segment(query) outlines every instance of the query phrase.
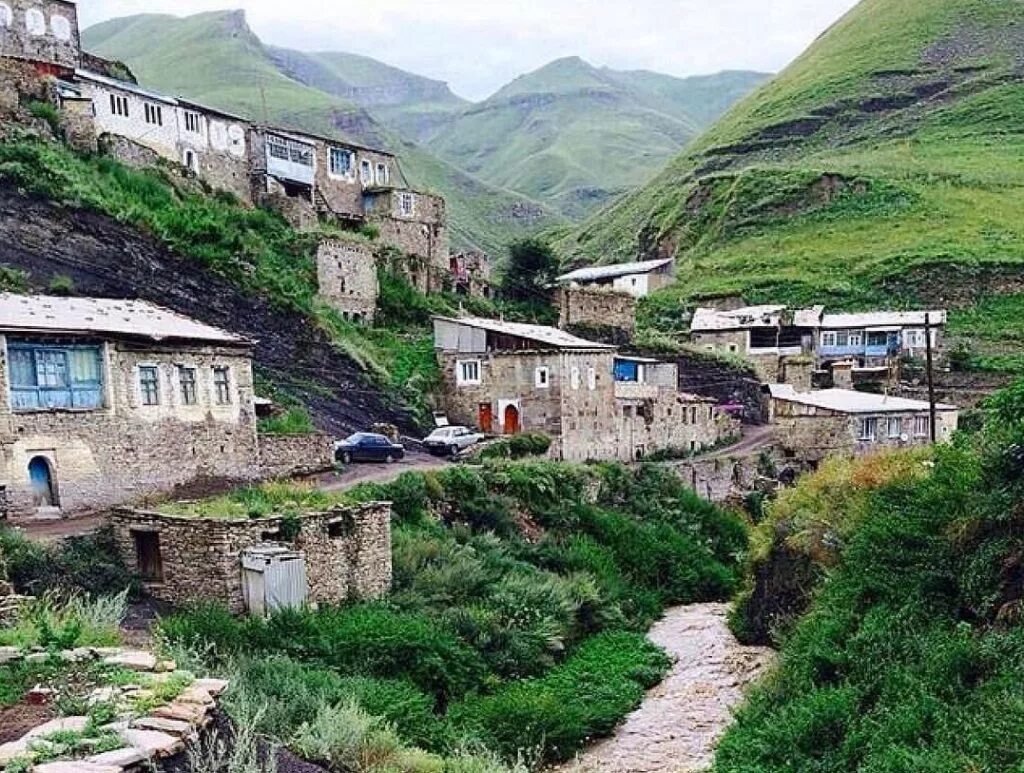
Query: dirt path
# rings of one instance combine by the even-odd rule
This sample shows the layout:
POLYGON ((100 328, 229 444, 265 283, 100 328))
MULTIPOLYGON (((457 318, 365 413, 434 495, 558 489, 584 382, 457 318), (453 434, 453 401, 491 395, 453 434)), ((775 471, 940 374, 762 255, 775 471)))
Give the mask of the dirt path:
POLYGON ((715 744, 732 720, 732 711, 742 700, 744 687, 759 676, 772 661, 773 652, 766 648, 744 647, 738 644, 726 625, 727 604, 701 604, 671 609, 651 630, 649 638, 677 660, 665 681, 649 692, 640 708, 628 717, 612 737, 599 742, 585 751, 577 762, 557 768, 555 773, 678 773, 707 770, 712 763, 715 744))
POLYGON ((409 451, 403 459, 391 464, 377 463, 361 463, 348 465, 343 471, 323 473, 310 479, 321 490, 337 492, 362 483, 378 483, 382 484, 391 482, 406 472, 423 472, 431 470, 442 469, 451 465, 451 461, 445 458, 435 457, 419 451, 409 451))

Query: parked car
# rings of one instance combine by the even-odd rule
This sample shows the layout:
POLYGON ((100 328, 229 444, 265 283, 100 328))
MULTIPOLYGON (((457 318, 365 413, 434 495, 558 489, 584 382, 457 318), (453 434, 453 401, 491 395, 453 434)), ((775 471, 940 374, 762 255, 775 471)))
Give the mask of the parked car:
POLYGON ((378 434, 361 432, 352 435, 344 440, 337 443, 335 447, 335 460, 346 464, 356 461, 376 461, 390 463, 403 458, 405 454, 404 446, 394 443, 386 437, 378 434))
POLYGON ((423 440, 423 445, 431 454, 442 455, 448 454, 453 456, 483 440, 484 435, 463 426, 448 426, 437 428, 423 440))

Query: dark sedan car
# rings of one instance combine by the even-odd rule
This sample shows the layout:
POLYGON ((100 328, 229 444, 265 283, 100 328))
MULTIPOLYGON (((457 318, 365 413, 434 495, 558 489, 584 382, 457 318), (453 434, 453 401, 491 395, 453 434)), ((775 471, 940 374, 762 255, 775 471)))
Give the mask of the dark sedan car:
POLYGON ((336 444, 335 451, 335 459, 346 464, 355 461, 376 461, 390 463, 404 457, 406 451, 402 445, 394 443, 385 436, 372 433, 357 433, 336 444))

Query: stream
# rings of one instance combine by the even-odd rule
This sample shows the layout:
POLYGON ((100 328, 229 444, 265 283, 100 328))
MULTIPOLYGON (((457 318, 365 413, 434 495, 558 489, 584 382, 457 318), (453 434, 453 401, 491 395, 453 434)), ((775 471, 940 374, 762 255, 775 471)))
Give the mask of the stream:
POLYGON ((677 773, 706 770, 712 765, 716 743, 732 721, 732 712, 742 700, 745 686, 760 676, 773 659, 773 650, 761 647, 745 647, 739 644, 727 627, 728 605, 712 603, 673 608, 651 629, 648 638, 666 651, 676 661, 666 678, 648 693, 640 707, 626 718, 613 735, 587 748, 576 761, 554 769, 554 773, 677 773))

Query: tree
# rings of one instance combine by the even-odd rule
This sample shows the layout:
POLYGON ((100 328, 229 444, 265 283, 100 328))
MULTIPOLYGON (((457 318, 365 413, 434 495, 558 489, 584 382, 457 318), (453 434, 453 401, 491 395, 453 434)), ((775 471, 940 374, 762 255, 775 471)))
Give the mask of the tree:
POLYGON ((534 238, 530 238, 513 242, 509 247, 509 260, 501 281, 501 287, 504 297, 509 300, 531 303, 546 303, 548 299, 548 287, 553 283, 558 271, 558 260, 552 248, 544 241, 534 238))

